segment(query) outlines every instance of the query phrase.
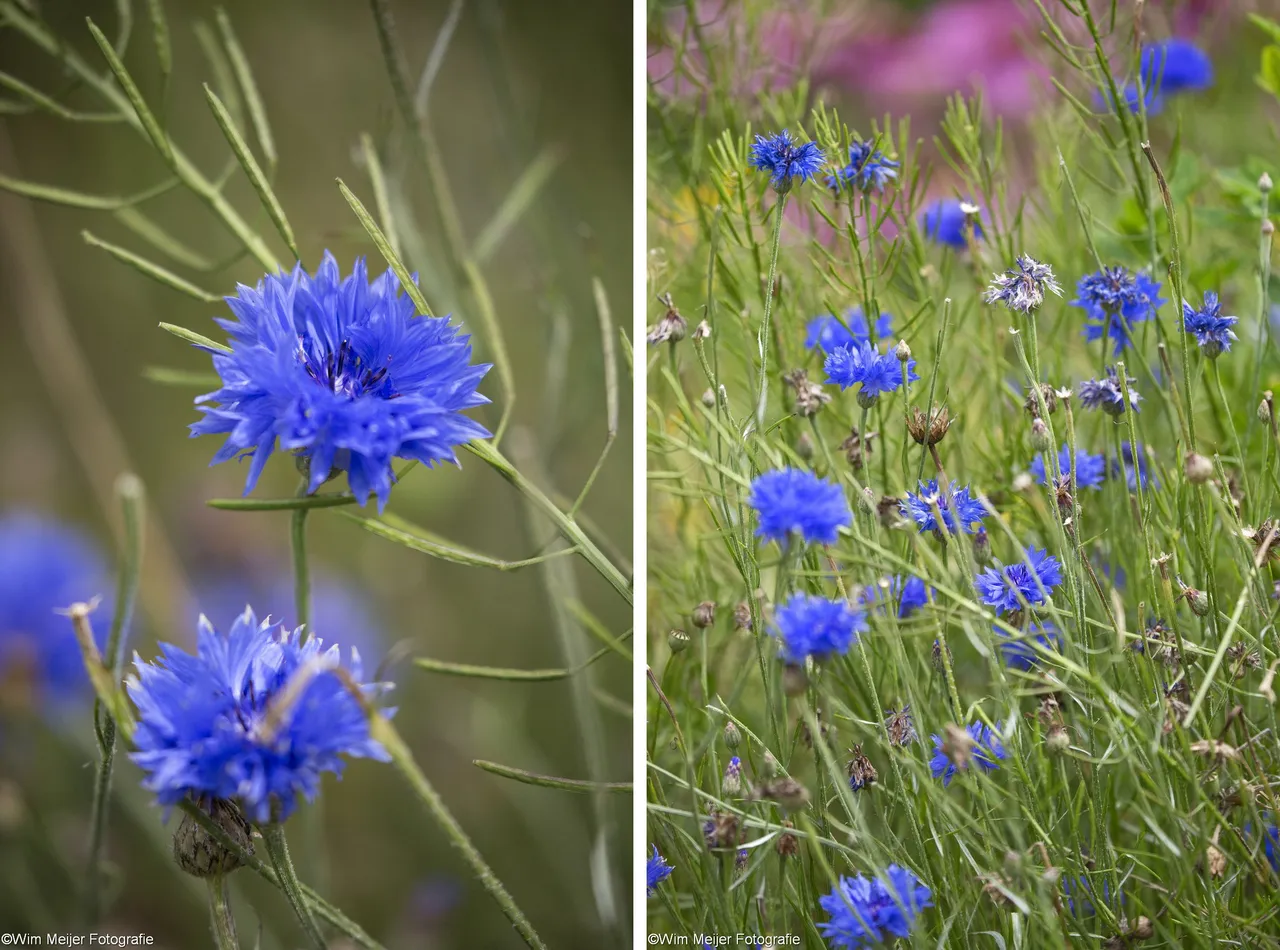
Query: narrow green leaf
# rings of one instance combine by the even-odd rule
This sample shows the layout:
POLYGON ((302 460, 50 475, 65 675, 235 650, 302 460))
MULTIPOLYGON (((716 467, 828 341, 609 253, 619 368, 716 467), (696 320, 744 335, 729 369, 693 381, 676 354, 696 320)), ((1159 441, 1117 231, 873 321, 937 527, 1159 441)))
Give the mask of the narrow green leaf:
POLYGON ((0 87, 4 87, 19 94, 36 107, 68 121, 103 122, 116 122, 123 121, 123 117, 117 113, 106 112, 100 113, 88 113, 70 109, 16 77, 0 71, 0 87))
POLYGON ((622 638, 615 637, 600 620, 593 615, 579 600, 567 600, 566 607, 569 611, 587 631, 607 647, 617 653, 629 663, 633 661, 632 653, 622 644, 622 638))
POLYGON ((145 133, 170 167, 175 165, 171 143, 155 116, 151 111, 116 51, 101 31, 93 22, 91 18, 86 19, 89 30, 130 103, 145 133))
POLYGON ((1280 24, 1269 18, 1253 13, 1249 13, 1249 20, 1257 27, 1265 32, 1273 42, 1280 43, 1280 24))
POLYGON ((142 374, 144 378, 161 385, 198 389, 206 391, 219 387, 221 383, 220 377, 215 373, 192 371, 160 366, 148 366, 143 369, 142 374))
POLYGON ((201 289, 157 264, 127 250, 100 239, 85 229, 81 234, 86 243, 102 249, 123 263, 134 268, 146 276, 173 289, 206 303, 220 302, 221 298, 217 295, 201 289))
POLYGON ((232 352, 230 347, 216 342, 191 330, 172 324, 160 322, 159 327, 179 338, 199 347, 225 353, 232 352))
POLYGON ((398 278, 406 293, 414 303, 421 315, 434 316, 421 290, 385 235, 371 217, 365 207, 339 177, 337 181, 340 191, 377 248, 398 278))
POLYGON ((378 536, 417 551, 452 563, 487 568, 507 572, 538 564, 557 557, 576 553, 576 549, 571 547, 531 558, 518 560, 504 560, 475 552, 433 535, 390 514, 384 514, 380 520, 350 512, 341 512, 345 517, 378 536))
POLYGON ((564 156, 561 149, 547 146, 521 174, 499 206, 492 218, 481 231, 474 244, 473 255, 477 263, 483 263, 493 254, 536 200, 538 195, 561 163, 564 156))
POLYGON ((588 793, 599 790, 615 793, 629 794, 634 790, 631 782, 595 782, 557 777, 532 772, 481 759, 473 760, 474 765, 490 773, 527 784, 569 791, 588 793))
POLYGON ((206 503, 209 507, 220 510, 259 511, 290 510, 337 507, 353 504, 357 501, 350 493, 345 492, 298 497, 267 499, 239 498, 220 498, 210 499, 206 503))
POLYGON ((219 31, 239 87, 243 95, 254 130, 268 167, 274 170, 278 160, 276 149, 262 100, 251 70, 248 59, 238 41, 225 10, 220 7, 214 12, 219 31))
POLYGON ((113 213, 117 220, 154 247, 180 264, 193 270, 210 271, 214 269, 214 263, 187 246, 166 231, 155 221, 135 207, 130 206, 118 209, 113 213))
POLYGON ((1274 45, 1269 45, 1263 48, 1261 55, 1260 71, 1256 79, 1259 85, 1274 96, 1280 99, 1280 46, 1274 45))
POLYGON ((471 678, 491 679, 530 682, 542 682, 560 680, 569 678, 611 652, 610 648, 602 648, 575 668, 520 669, 503 668, 447 662, 424 657, 416 657, 414 661, 415 665, 432 672, 471 678))
POLYGON ((211 87, 205 84, 204 91, 218 124, 281 236, 296 259, 300 259, 293 233, 282 208, 256 159, 236 129, 234 122, 221 101, 211 87))
POLYGON ((386 180, 378 153, 372 137, 365 133, 361 133, 362 151, 367 171, 374 191, 375 201, 382 228, 390 246, 398 256, 401 252, 395 223, 392 217, 390 200, 386 180))
POLYGON ((213 75, 213 85, 235 122, 237 128, 244 128, 242 100, 230 61, 214 33, 207 23, 198 19, 193 25, 193 30, 203 53, 208 62, 213 75))
POLYGON ((55 186, 26 181, 0 174, 0 188, 30 199, 89 210, 114 211, 146 201, 175 187, 178 182, 176 178, 166 180, 158 185, 132 196, 106 196, 83 193, 55 186))
POLYGON ((172 72, 172 49, 169 30, 163 7, 163 0, 147 0, 149 17, 151 21, 153 32, 153 39, 162 80, 167 85, 172 72))

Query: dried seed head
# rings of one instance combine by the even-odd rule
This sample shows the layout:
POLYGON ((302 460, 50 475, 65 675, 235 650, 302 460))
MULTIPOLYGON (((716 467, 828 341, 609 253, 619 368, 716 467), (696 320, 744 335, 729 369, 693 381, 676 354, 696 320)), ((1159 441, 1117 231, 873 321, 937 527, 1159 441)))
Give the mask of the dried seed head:
POLYGON ((881 525, 886 528, 892 529, 905 522, 901 514, 900 499, 893 496, 883 495, 876 504, 877 517, 881 525))
POLYGON ((687 332, 687 322, 680 314, 674 305, 671 295, 667 293, 659 296, 658 300, 666 309, 662 318, 648 329, 646 337, 649 344, 656 345, 666 342, 676 343, 683 339, 687 332))
POLYGON ((778 804, 784 811, 793 812, 805 807, 809 800, 809 794, 806 788, 793 778, 786 776, 781 776, 766 781, 756 788, 755 797, 759 799, 769 800, 778 804))
POLYGON ((752 627, 751 609, 749 604, 744 601, 735 605, 734 612, 734 629, 750 631, 752 627))
POLYGON ((794 406, 796 414, 806 417, 813 417, 831 398, 821 385, 808 379, 807 371, 801 368, 796 368, 783 375, 783 381, 794 390, 794 406))
POLYGON ((1043 697, 1037 710, 1037 718, 1046 729, 1054 725, 1063 723, 1059 701, 1054 695, 1050 694, 1043 697))
POLYGON ((704 340, 710 337, 712 332, 711 327, 707 321, 703 319, 695 329, 692 335, 692 339, 696 341, 704 340))
POLYGON ((1044 739, 1046 752, 1050 755, 1056 756, 1064 753, 1070 748, 1070 738, 1065 726, 1060 723, 1055 723, 1049 727, 1044 739))
POLYGON ((911 713, 910 704, 903 706, 901 710, 891 708, 884 724, 891 745, 898 747, 903 747, 915 742, 918 738, 911 713))
POLYGON ((1214 475, 1214 467, 1212 461, 1200 454, 1192 452, 1187 454, 1184 466, 1187 479, 1194 484, 1203 484, 1209 481, 1214 475))
POLYGON ((1221 878, 1225 872, 1228 862, 1225 854, 1213 844, 1207 846, 1205 854, 1205 865, 1211 877, 1216 878, 1221 878))
POLYGON ((1231 662, 1235 679, 1240 679, 1244 677, 1247 670, 1258 669, 1263 665, 1259 652, 1251 649, 1244 642, 1237 642, 1227 649, 1226 657, 1231 662))
POLYGON ((934 407, 927 414, 917 407, 911 407, 907 415, 906 424, 909 434, 917 444, 933 446, 940 442, 946 435, 953 421, 945 407, 934 407))
MULTIPOLYGON (((798 852, 799 841, 797 837, 789 831, 784 831, 778 838, 776 844, 777 853, 783 858, 794 855, 798 852)), ((781 825, 785 828, 794 828, 794 824, 788 819, 783 819, 781 825)))
MULTIPOLYGON (((1041 383, 1040 388, 1040 393, 1045 405, 1045 411, 1050 414, 1054 413, 1058 407, 1058 391, 1048 383, 1041 383)), ((1024 402, 1024 409, 1030 415, 1037 418, 1040 414, 1039 401, 1036 397, 1035 390, 1030 390, 1024 402)))
POLYGON ((851 757, 847 764, 847 771, 850 787, 853 791, 858 791, 876 782, 878 778, 878 773, 871 761, 863 753, 861 744, 857 744, 850 751, 851 757))
POLYGON ((873 451, 872 441, 877 437, 877 433, 869 432, 864 435, 860 433, 857 427, 853 427, 848 437, 840 443, 840 447, 845 453, 851 468, 857 470, 862 468, 866 459, 873 451))
POLYGON ((708 849, 736 848, 740 837, 739 821, 736 815, 716 810, 711 810, 703 824, 704 839, 708 849))
MULTIPOLYGON (((818 723, 821 738, 827 742, 833 730, 833 728, 830 723, 824 720, 821 708, 815 709, 815 717, 818 723)), ((813 737, 807 721, 801 722, 801 740, 807 748, 813 748, 813 737)))
POLYGON ((971 760, 973 751, 976 746, 976 741, 965 729, 953 723, 949 723, 944 726, 944 732, 941 750, 944 756, 959 770, 967 769, 971 760))
POLYGON ((1245 538, 1253 544, 1255 550, 1254 559, 1260 564, 1269 561, 1280 560, 1280 520, 1269 518, 1264 520, 1255 528, 1245 528, 1242 532, 1245 538))
POLYGON ((731 750, 735 750, 740 746, 741 740, 741 732, 734 722, 731 720, 726 723, 723 732, 723 737, 726 747, 731 750))
POLYGON ((683 630, 673 629, 668 632, 668 645, 673 654, 678 654, 684 651, 689 645, 689 637, 683 630))
POLYGON ((711 601, 703 601, 696 606, 692 613, 692 619, 693 625, 701 629, 709 628, 714 624, 716 604, 711 601))
MULTIPOLYGON (((207 831, 188 813, 184 811, 172 837, 173 856, 179 867, 189 875, 205 878, 235 870, 243 863, 239 854, 225 847, 207 831)), ((251 830, 238 805, 226 799, 214 799, 206 804, 202 803, 198 806, 245 852, 253 854, 251 830)))
POLYGON ((1228 761, 1237 761, 1241 760, 1241 755, 1236 748, 1224 742, 1213 739, 1201 739, 1190 744, 1190 750, 1220 765, 1228 761))

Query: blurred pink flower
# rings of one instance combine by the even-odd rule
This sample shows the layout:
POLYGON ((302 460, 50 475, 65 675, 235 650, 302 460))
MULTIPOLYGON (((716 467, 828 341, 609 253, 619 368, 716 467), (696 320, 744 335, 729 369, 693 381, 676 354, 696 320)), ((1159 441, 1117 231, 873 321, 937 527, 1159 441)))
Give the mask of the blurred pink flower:
POLYGON ((978 88, 983 90, 988 104, 995 112, 1007 115, 1022 115, 1034 108, 1037 80, 1048 72, 1026 53, 1024 43, 1034 32, 1035 22, 1019 0, 943 0, 916 19, 908 33, 900 35, 863 31, 855 38, 848 38, 814 66, 815 83, 850 88, 899 105, 923 98, 941 98, 958 91, 969 93, 978 88))

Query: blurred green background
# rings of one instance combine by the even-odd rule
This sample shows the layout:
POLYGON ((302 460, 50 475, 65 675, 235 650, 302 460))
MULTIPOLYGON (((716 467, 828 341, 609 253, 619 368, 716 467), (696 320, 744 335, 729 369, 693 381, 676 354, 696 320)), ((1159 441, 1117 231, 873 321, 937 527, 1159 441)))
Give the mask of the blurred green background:
MULTIPOLYGON (((150 658, 156 639, 192 642, 183 586, 213 571, 288 569, 288 515, 212 511, 205 499, 241 494, 243 466, 206 467, 220 440, 186 438, 196 389, 161 385, 143 376, 148 365, 208 373, 208 359, 156 327, 163 320, 219 338, 212 316, 229 314, 150 281, 81 240, 82 228, 156 259, 158 255, 111 214, 33 203, 0 192, 0 509, 34 508, 86 527, 110 550, 115 514, 104 504, 123 459, 147 484, 151 526, 140 610, 129 645, 150 658)), ((512 358, 518 401, 503 452, 529 465, 544 488, 576 496, 606 437, 603 361, 591 280, 601 278, 619 326, 630 327, 631 219, 630 3, 467 2, 431 96, 430 110, 466 235, 474 240, 522 172, 547 149, 561 160, 536 201, 484 267, 512 358)), ((397 721, 419 762, 549 945, 591 948, 629 929, 630 797, 611 797, 611 865, 594 876, 615 901, 618 920, 606 925, 592 884, 590 797, 517 784, 474 768, 474 757, 567 777, 586 777, 583 744, 566 683, 485 682, 430 675, 402 661, 395 666, 397 721)), ((373 194, 358 151, 361 132, 374 136, 392 179, 395 210, 420 233, 404 247, 436 312, 452 311, 475 334, 479 358, 490 357, 481 330, 448 276, 421 173, 404 148, 370 10, 363 2, 239 2, 225 5, 262 93, 280 156, 275 186, 310 268, 329 247, 345 271, 365 253, 375 274, 385 266, 335 187, 339 176, 372 208, 373 194)), ((330 899, 389 947, 517 947, 519 940, 390 767, 359 760, 323 793, 330 899)), ((540 567, 504 575, 433 560, 375 538, 329 511, 310 518, 312 562, 364 589, 390 648, 401 641, 436 659, 515 667, 564 666, 540 567)), ((83 861, 93 761, 88 713, 73 722, 16 721, 0 728, 0 931, 44 921, 69 930, 83 861)), ((171 864, 159 814, 138 788, 138 771, 122 762, 109 836, 115 895, 104 929, 152 934, 163 947, 200 947, 209 941, 203 894, 171 864)), ((164 168, 143 140, 120 124, 73 123, 38 113, 0 116, 0 174, 98 194, 133 194, 161 180, 164 168)), ((414 471, 394 492, 390 510, 440 535, 501 558, 527 557, 534 549, 520 495, 464 452, 462 470, 414 471)), ((200 84, 213 78, 192 26, 215 19, 213 3, 168 1, 175 68, 164 111, 170 134, 205 173, 214 177, 231 155, 206 106, 200 84)), ((631 442, 625 410, 620 435, 583 510, 619 551, 631 552, 631 442)), ((629 668, 615 656, 593 667, 597 705, 612 781, 630 778, 629 668)), ((179 241, 215 262, 235 253, 234 240, 193 196, 177 189, 143 208, 179 241)), ((14 29, 0 29, 0 69, 81 110, 103 105, 14 29)), ((282 896, 244 870, 234 875, 244 936, 260 914, 269 947, 302 943, 282 896)), ((85 15, 115 35, 116 3, 45 2, 38 11, 87 61, 105 67, 84 26, 85 15)), ((433 0, 394 4, 400 38, 415 78, 446 18, 448 3, 433 0)), ((588 568, 574 561, 583 603, 616 636, 630 628, 630 608, 588 568)), ((139 4, 126 62, 152 103, 161 101, 159 74, 144 5, 139 4)), ((284 261, 288 256, 238 169, 226 192, 284 261)), ((216 294, 262 276, 250 259, 211 273, 173 268, 216 294)), ((291 495, 298 475, 285 455, 271 461, 256 496, 291 495)), ((493 372, 482 388, 497 404, 478 414, 493 429, 504 395, 493 372)), ((619 353, 622 407, 630 405, 629 373, 619 353)), ((303 862, 303 880, 323 873, 303 862)))

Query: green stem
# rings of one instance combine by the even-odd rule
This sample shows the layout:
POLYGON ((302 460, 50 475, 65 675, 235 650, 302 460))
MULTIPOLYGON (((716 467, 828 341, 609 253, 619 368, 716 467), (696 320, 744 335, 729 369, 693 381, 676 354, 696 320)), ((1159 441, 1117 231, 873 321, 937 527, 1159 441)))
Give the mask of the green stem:
POLYGON ((759 393, 757 407, 757 426, 763 430, 767 402, 768 386, 767 361, 771 322, 774 287, 776 280, 781 228, 787 199, 787 192, 780 192, 774 208, 775 219, 772 232, 770 260, 765 289, 763 322, 759 342, 761 361, 759 380, 759 393))
POLYGON ((319 950, 326 950, 326 942, 318 927, 293 866, 282 824, 277 821, 272 821, 261 827, 265 845, 282 889, 291 905, 304 932, 313 946, 319 950))
POLYGON ((225 875, 219 873, 205 879, 208 889, 209 907, 213 937, 216 950, 239 950, 239 944, 234 917, 229 904, 229 898, 225 875))
POLYGON ((295 613, 295 625, 304 627, 302 636, 304 640, 310 637, 310 573, 306 545, 306 529, 309 508, 299 508, 292 511, 290 537, 294 579, 295 613))

